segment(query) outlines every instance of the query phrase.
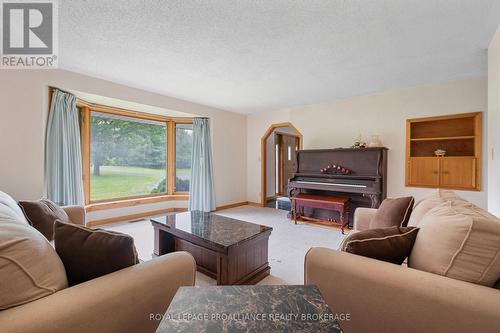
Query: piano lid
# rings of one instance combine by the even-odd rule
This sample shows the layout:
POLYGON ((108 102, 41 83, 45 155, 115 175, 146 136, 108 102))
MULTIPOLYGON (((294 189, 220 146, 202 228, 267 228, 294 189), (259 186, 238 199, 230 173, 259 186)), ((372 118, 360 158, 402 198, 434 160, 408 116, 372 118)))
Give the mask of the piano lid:
POLYGON ((297 168, 296 173, 305 174, 312 176, 313 174, 322 175, 320 169, 332 164, 337 164, 352 170, 351 174, 345 176, 360 177, 380 177, 382 172, 383 155, 388 148, 383 147, 375 148, 343 148, 329 149, 307 150, 301 150, 297 152, 297 168))

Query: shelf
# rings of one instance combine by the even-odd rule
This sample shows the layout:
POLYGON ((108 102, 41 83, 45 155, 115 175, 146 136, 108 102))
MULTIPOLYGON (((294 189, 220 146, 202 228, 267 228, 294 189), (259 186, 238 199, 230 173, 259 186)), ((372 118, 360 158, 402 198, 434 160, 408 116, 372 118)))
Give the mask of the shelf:
POLYGON ((409 156, 410 160, 412 158, 421 158, 419 159, 428 158, 447 159, 468 158, 466 159, 472 158, 476 158, 476 156, 472 155, 466 155, 448 156, 438 156, 432 155, 434 156, 409 156))
POLYGON ((407 120, 406 131, 407 135, 406 148, 406 186, 412 186, 457 189, 464 190, 480 190, 481 180, 481 135, 482 113, 473 113, 407 120), (435 156, 434 152, 438 149, 446 150, 446 156, 435 156))
POLYGON ((471 139, 473 139, 476 137, 474 136, 455 136, 451 137, 441 137, 423 138, 414 138, 409 140, 413 142, 426 141, 431 141, 450 140, 471 139))

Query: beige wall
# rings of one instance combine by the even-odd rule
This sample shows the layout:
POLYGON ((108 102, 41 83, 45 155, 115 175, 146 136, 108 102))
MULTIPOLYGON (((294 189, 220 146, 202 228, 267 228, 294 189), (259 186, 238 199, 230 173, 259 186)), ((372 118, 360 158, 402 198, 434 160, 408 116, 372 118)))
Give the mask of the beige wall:
POLYGON ((488 209, 495 215, 500 216, 500 27, 499 27, 490 45, 488 52, 488 131, 489 135, 488 144, 489 144, 488 159, 489 163, 488 168, 489 172, 488 205, 488 209))
MULTIPOLYGON (((211 118, 214 164, 216 198, 217 206, 246 201, 246 135, 246 116, 220 110, 117 84, 111 82, 61 70, 3 70, 0 74, 0 151, 1 155, 0 172, 0 190, 10 193, 17 199, 35 199, 44 196, 44 143, 48 104, 48 86, 55 86, 63 89, 80 91, 93 94, 190 113, 211 118)), ((132 212, 128 210, 114 211, 115 215, 132 212)), ((155 209, 171 208, 172 203, 165 203, 164 206, 155 209)), ((141 207, 135 208, 134 213, 142 212, 141 207)), ((178 202, 178 207, 185 207, 185 203, 178 202)))
MULTIPOLYGON (((411 194, 419 198, 430 191, 425 189, 410 188, 404 187, 404 154, 405 120, 409 118, 487 110, 487 79, 482 77, 374 94, 310 106, 246 116, 228 112, 109 82, 61 70, 42 71, 1 71, 0 76, 0 150, 2 158, 0 165, 0 189, 11 194, 17 199, 35 199, 44 195, 44 143, 48 98, 47 87, 51 85, 66 89, 75 90, 210 117, 212 122, 214 164, 217 206, 244 201, 260 202, 260 139, 271 124, 291 121, 304 136, 304 148, 326 148, 348 146, 361 133, 367 141, 372 134, 378 134, 389 149, 389 167, 388 192, 390 196, 411 194)), ((463 196, 483 207, 487 206, 487 165, 486 160, 483 164, 483 183, 481 192, 460 192, 463 196)), ((138 213, 149 207, 139 207, 132 212, 128 209, 119 211, 95 214, 95 218, 106 218, 115 215, 138 213)), ((490 49, 490 69, 499 67, 498 61, 493 65, 491 54, 498 51, 498 34, 490 49)), ((172 202, 154 206, 155 209, 172 208, 172 202)), ((490 111, 493 105, 491 89, 499 90, 497 81, 496 86, 490 85, 490 111)), ((490 116, 490 127, 499 121, 492 121, 490 116)), ((176 206, 185 207, 185 203, 179 202, 176 206)), ((494 194, 499 185, 489 191, 494 194)))
MULTIPOLYGON (((260 201, 260 183, 255 179, 260 179, 260 139, 270 124, 289 121, 304 135, 304 149, 344 147, 349 147, 360 133, 365 140, 369 140, 371 135, 376 134, 380 135, 383 142, 389 149, 388 176, 388 196, 397 196, 410 194, 419 199, 431 190, 405 187, 405 119, 412 118, 487 110, 487 77, 481 77, 464 80, 423 86, 351 98, 332 102, 248 116, 248 143, 248 201, 260 201)), ((483 165, 482 192, 459 192, 463 196, 484 208, 487 204, 487 161, 483 165)), ((483 150, 486 154, 486 142, 483 150)))

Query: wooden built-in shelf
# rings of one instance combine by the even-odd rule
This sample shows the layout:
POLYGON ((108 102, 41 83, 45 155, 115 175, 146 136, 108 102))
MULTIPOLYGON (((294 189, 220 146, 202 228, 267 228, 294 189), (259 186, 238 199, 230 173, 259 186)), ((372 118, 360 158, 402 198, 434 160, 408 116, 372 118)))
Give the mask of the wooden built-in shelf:
POLYGON ((441 137, 423 138, 417 138, 409 139, 412 141, 432 141, 451 140, 458 140, 471 139, 475 139, 475 136, 455 136, 451 137, 441 137))
POLYGON ((406 186, 441 188, 445 188, 465 190, 480 190, 481 164, 482 112, 407 120, 406 159, 406 186), (446 156, 438 157, 433 153, 437 149, 446 149, 446 156))

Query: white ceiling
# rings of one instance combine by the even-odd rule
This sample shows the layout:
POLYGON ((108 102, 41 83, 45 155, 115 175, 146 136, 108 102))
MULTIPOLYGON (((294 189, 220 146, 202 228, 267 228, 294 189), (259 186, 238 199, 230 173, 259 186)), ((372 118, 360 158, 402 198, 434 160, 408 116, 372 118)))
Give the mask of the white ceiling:
POLYGON ((500 21, 500 0, 310 0, 306 1, 264 0, 219 0, 133 1, 90 0, 86 1, 59 1, 60 67, 66 69, 187 100, 241 113, 253 113, 310 104, 380 91, 486 74, 488 45, 500 21))

